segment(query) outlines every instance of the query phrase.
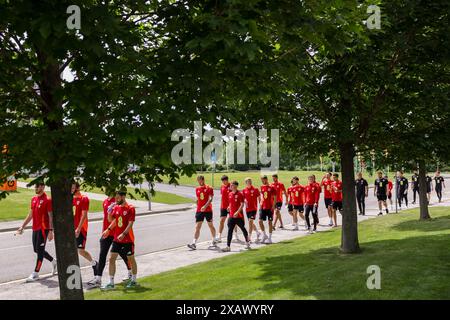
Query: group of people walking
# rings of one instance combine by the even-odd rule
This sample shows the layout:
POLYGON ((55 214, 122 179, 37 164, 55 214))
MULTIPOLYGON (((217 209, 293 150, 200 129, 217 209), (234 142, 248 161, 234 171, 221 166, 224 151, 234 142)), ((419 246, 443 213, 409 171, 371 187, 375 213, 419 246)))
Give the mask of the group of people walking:
MULTIPOLYGON (((237 234, 238 227, 242 231, 246 248, 250 249, 254 233, 256 243, 271 244, 273 231, 277 228, 285 229, 281 213, 283 203, 292 219, 292 231, 298 231, 300 222, 304 223, 305 230, 309 233, 315 233, 319 224, 318 212, 320 195, 322 191, 330 227, 337 227, 337 211, 343 212, 343 185, 337 173, 327 173, 319 183, 314 175, 308 176, 306 184, 302 185, 297 176, 292 177, 288 188, 279 180, 277 174, 272 175, 272 183, 267 176, 261 176, 261 184, 259 188, 254 186, 251 178, 245 178, 243 188, 239 191, 239 182, 235 180, 230 182, 228 176, 222 176, 219 225, 217 232, 213 222, 213 205, 214 189, 205 183, 205 178, 201 175, 197 177, 198 186, 195 190, 197 201, 195 217, 195 228, 193 240, 186 246, 196 251, 202 225, 205 219, 210 230, 213 247, 222 242, 222 236, 227 223, 226 244, 220 251, 230 252, 233 237, 239 241, 237 234)), ((103 202, 103 225, 99 243, 100 253, 97 261, 86 249, 88 230, 89 198, 81 193, 79 183, 74 182, 72 186, 75 239, 78 253, 92 265, 94 278, 87 284, 91 287, 100 287, 104 290, 112 290, 115 286, 116 260, 120 255, 128 271, 128 275, 124 280, 128 289, 137 286, 137 265, 134 253, 135 242, 133 228, 136 212, 134 207, 126 201, 127 191, 111 192, 103 202), (106 263, 109 252, 109 282, 102 287, 102 276, 106 263)), ((31 200, 30 211, 15 234, 22 234, 26 226, 32 221, 32 239, 34 251, 37 255, 35 269, 26 281, 31 282, 39 279, 39 274, 44 258, 52 263, 52 273, 57 274, 57 261, 45 250, 46 242, 54 239, 53 227, 52 202, 45 192, 45 184, 41 182, 35 185, 35 195, 31 200)), ((396 200, 401 210, 403 204, 408 208, 408 190, 412 189, 414 205, 419 189, 418 172, 414 172, 410 183, 402 171, 398 171, 395 176, 396 200)), ((383 209, 389 214, 388 200, 392 208, 392 192, 395 185, 380 170, 374 183, 374 195, 378 201, 379 215, 383 215, 383 209)), ((365 215, 366 209, 365 200, 369 193, 369 184, 359 172, 355 181, 356 197, 360 215, 365 215)), ((434 188, 439 201, 442 202, 442 192, 446 182, 438 170, 433 177, 426 176, 426 189, 428 201, 434 188)))
MULTIPOLYGON (((412 204, 415 204, 419 193, 419 176, 415 170, 411 178, 411 182, 405 177, 403 171, 397 171, 394 177, 396 199, 399 209, 402 210, 402 204, 408 209, 408 190, 411 189, 413 193, 413 200, 412 204)), ((385 175, 380 171, 378 171, 376 180, 374 182, 374 196, 378 199, 379 215, 383 215, 383 209, 389 214, 388 203, 389 202, 392 211, 393 209, 393 195, 394 183, 385 175)), ((443 188, 445 188, 445 180, 441 175, 440 171, 436 171, 434 178, 426 174, 426 189, 428 204, 431 199, 431 193, 434 187, 439 203, 442 201, 442 196, 443 188)), ((360 215, 365 215, 365 198, 368 197, 369 187, 367 180, 362 177, 362 173, 358 173, 355 183, 357 203, 360 215)))
POLYGON ((228 176, 222 176, 220 212, 220 220, 217 233, 213 221, 213 212, 212 203, 214 195, 213 188, 205 184, 204 176, 198 176, 197 181, 199 185, 196 189, 197 205, 195 220, 196 224, 193 241, 187 245, 192 250, 196 250, 201 228, 205 219, 209 228, 212 237, 211 244, 215 246, 222 241, 222 236, 226 220, 228 226, 226 247, 222 248, 222 252, 229 252, 233 236, 238 240, 237 233, 237 228, 241 229, 247 250, 251 245, 253 232, 256 232, 256 243, 272 244, 272 234, 279 223, 279 228, 284 229, 281 210, 284 203, 292 219, 293 231, 299 231, 299 219, 303 220, 307 232, 316 233, 319 222, 318 210, 320 195, 323 188, 325 205, 330 221, 329 226, 337 227, 336 211, 342 211, 342 184, 337 173, 333 174, 327 173, 320 183, 316 182, 316 176, 310 175, 306 184, 301 186, 296 175, 291 180, 291 185, 287 188, 278 178, 277 174, 272 175, 272 182, 270 184, 267 176, 261 176, 261 184, 259 188, 254 187, 251 177, 244 180, 245 187, 240 192, 239 187, 239 182, 235 180, 230 182, 228 176), (246 227, 245 216, 248 222, 248 228, 246 227), (258 225, 255 221, 258 216, 258 225))

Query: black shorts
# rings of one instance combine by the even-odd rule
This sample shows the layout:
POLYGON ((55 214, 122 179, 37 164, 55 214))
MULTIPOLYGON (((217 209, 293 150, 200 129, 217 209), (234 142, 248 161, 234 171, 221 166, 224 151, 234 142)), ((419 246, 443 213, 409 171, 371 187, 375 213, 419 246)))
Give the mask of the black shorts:
POLYGON ((332 203, 332 207, 335 211, 336 210, 342 211, 343 205, 342 206, 342 201, 333 201, 332 203))
POLYGON ((84 232, 80 232, 78 237, 76 239, 76 244, 78 249, 85 249, 87 237, 88 236, 83 233, 84 232))
POLYGON ((212 212, 196 212, 196 217, 195 215, 196 222, 202 222, 206 219, 207 222, 211 222, 212 220, 212 212))
POLYGON ((378 201, 386 201, 387 199, 387 195, 383 193, 384 194, 377 194, 377 197, 378 201))
POLYGON ((273 221, 273 211, 270 209, 261 209, 260 212, 260 220, 265 221, 266 221, 266 218, 269 221, 273 221))
POLYGON ((226 217, 229 213, 228 209, 222 209, 221 207, 220 212, 220 217, 226 217))
POLYGON ((111 251, 113 253, 117 253, 121 256, 130 256, 134 255, 134 243, 121 243, 113 241, 111 251))
POLYGON ((282 208, 282 204, 284 203, 281 202, 276 202, 275 208, 279 210, 282 208))
POLYGON ((302 205, 294 205, 294 209, 300 212, 304 212, 304 206, 302 205))
POLYGON ((258 212, 254 211, 247 211, 246 214, 248 219, 250 219, 255 220, 256 214, 258 212))
POLYGON ((331 206, 332 206, 332 199, 330 198, 326 198, 324 199, 325 205, 326 209, 327 208, 331 206))
POLYGON ((36 230, 32 231, 32 240, 34 252, 38 252, 38 249, 42 247, 46 248, 45 247, 49 230, 44 230, 40 229, 42 230, 36 230))
POLYGON ((292 212, 293 210, 294 209, 292 204, 288 204, 288 212, 292 212))

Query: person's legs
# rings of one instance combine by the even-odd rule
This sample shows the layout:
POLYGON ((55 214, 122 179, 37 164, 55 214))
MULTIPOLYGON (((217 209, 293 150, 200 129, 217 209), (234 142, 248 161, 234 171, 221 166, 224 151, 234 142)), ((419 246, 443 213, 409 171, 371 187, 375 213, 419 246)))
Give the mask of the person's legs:
POLYGON ((363 193, 361 200, 362 211, 362 215, 365 215, 365 196, 363 193))
POLYGON ((357 203, 360 214, 363 214, 362 205, 362 198, 361 194, 357 194, 357 203))
POLYGON ((219 225, 218 233, 218 237, 219 241, 222 236, 223 231, 225 224, 225 222, 227 217, 221 215, 219 225))
POLYGON ((313 227, 313 231, 316 231, 317 229, 317 225, 319 224, 319 220, 318 215, 317 207, 313 207, 312 210, 313 221, 314 225, 313 227))
POLYGON ((403 196, 405 202, 405 206, 408 207, 408 197, 407 193, 404 193, 403 196))
POLYGON ((240 219, 238 218, 236 222, 237 225, 241 230, 244 235, 244 237, 246 240, 246 242, 250 242, 249 241, 248 233, 245 227, 245 223, 244 219, 240 219))
POLYGON ((101 238, 100 241, 100 251, 97 268, 97 276, 101 277, 103 273, 106 263, 106 259, 113 240, 113 237, 109 237, 105 238, 101 238))
POLYGON ((227 247, 230 247, 232 239, 235 226, 235 219, 233 218, 229 218, 228 221, 228 226, 227 243, 227 247))
POLYGON ((109 262, 109 270, 110 284, 114 285, 114 278, 116 271, 116 260, 118 255, 119 254, 115 252, 111 252, 109 262))
POLYGON ((311 207, 308 205, 306 205, 305 208, 305 217, 307 225, 308 230, 310 230, 311 225, 310 224, 310 217, 311 207))

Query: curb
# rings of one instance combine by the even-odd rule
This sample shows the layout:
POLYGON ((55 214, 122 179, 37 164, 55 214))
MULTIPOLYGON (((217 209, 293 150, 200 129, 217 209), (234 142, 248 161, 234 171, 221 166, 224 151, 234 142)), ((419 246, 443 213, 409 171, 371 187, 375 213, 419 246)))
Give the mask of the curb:
MULTIPOLYGON (((191 209, 195 207, 195 205, 191 204, 193 205, 178 208, 170 209, 166 209, 150 211, 146 211, 138 213, 136 213, 136 216, 143 216, 157 214, 163 213, 167 213, 181 211, 186 211, 191 209)), ((17 227, 10 227, 8 228, 0 229, 0 233, 15 231, 17 230, 17 227)), ((102 221, 104 217, 94 217, 96 218, 89 219, 89 222, 102 221)), ((23 230, 28 230, 32 228, 33 227, 29 225, 23 230)))

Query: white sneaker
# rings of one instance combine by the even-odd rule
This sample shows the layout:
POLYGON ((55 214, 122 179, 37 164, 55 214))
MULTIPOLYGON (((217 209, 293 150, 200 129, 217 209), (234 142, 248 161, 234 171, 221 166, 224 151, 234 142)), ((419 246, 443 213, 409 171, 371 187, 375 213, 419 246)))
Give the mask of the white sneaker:
POLYGON ((244 248, 248 249, 251 249, 250 242, 250 241, 246 243, 246 247, 244 248))
POLYGON ((56 259, 53 259, 52 264, 52 275, 56 275, 57 273, 57 264, 56 259))
POLYGON ((97 280, 97 278, 95 278, 91 280, 87 283, 88 286, 92 288, 95 287, 101 287, 101 280, 97 280))
POLYGON ((261 243, 267 243, 265 242, 269 239, 267 235, 263 235, 263 237, 261 241, 261 243))
POLYGON ((293 231, 298 231, 299 229, 297 225, 295 227, 294 225, 293 231))
POLYGON ((261 232, 257 232, 257 236, 256 241, 257 243, 260 242, 261 232))
POLYGON ((230 247, 226 247, 221 250, 223 252, 230 252, 231 251, 230 247))
POLYGON ((26 280, 27 283, 31 282, 35 282, 35 281, 39 280, 39 274, 37 272, 33 272, 26 280))
POLYGON ((127 276, 122 279, 123 282, 126 282, 131 280, 132 279, 132 275, 130 272, 127 276))
POLYGON ((273 243, 271 238, 266 238, 268 239, 264 242, 267 244, 272 244, 273 243))
POLYGON ((217 237, 216 239, 216 243, 222 243, 222 241, 221 237, 217 237))

